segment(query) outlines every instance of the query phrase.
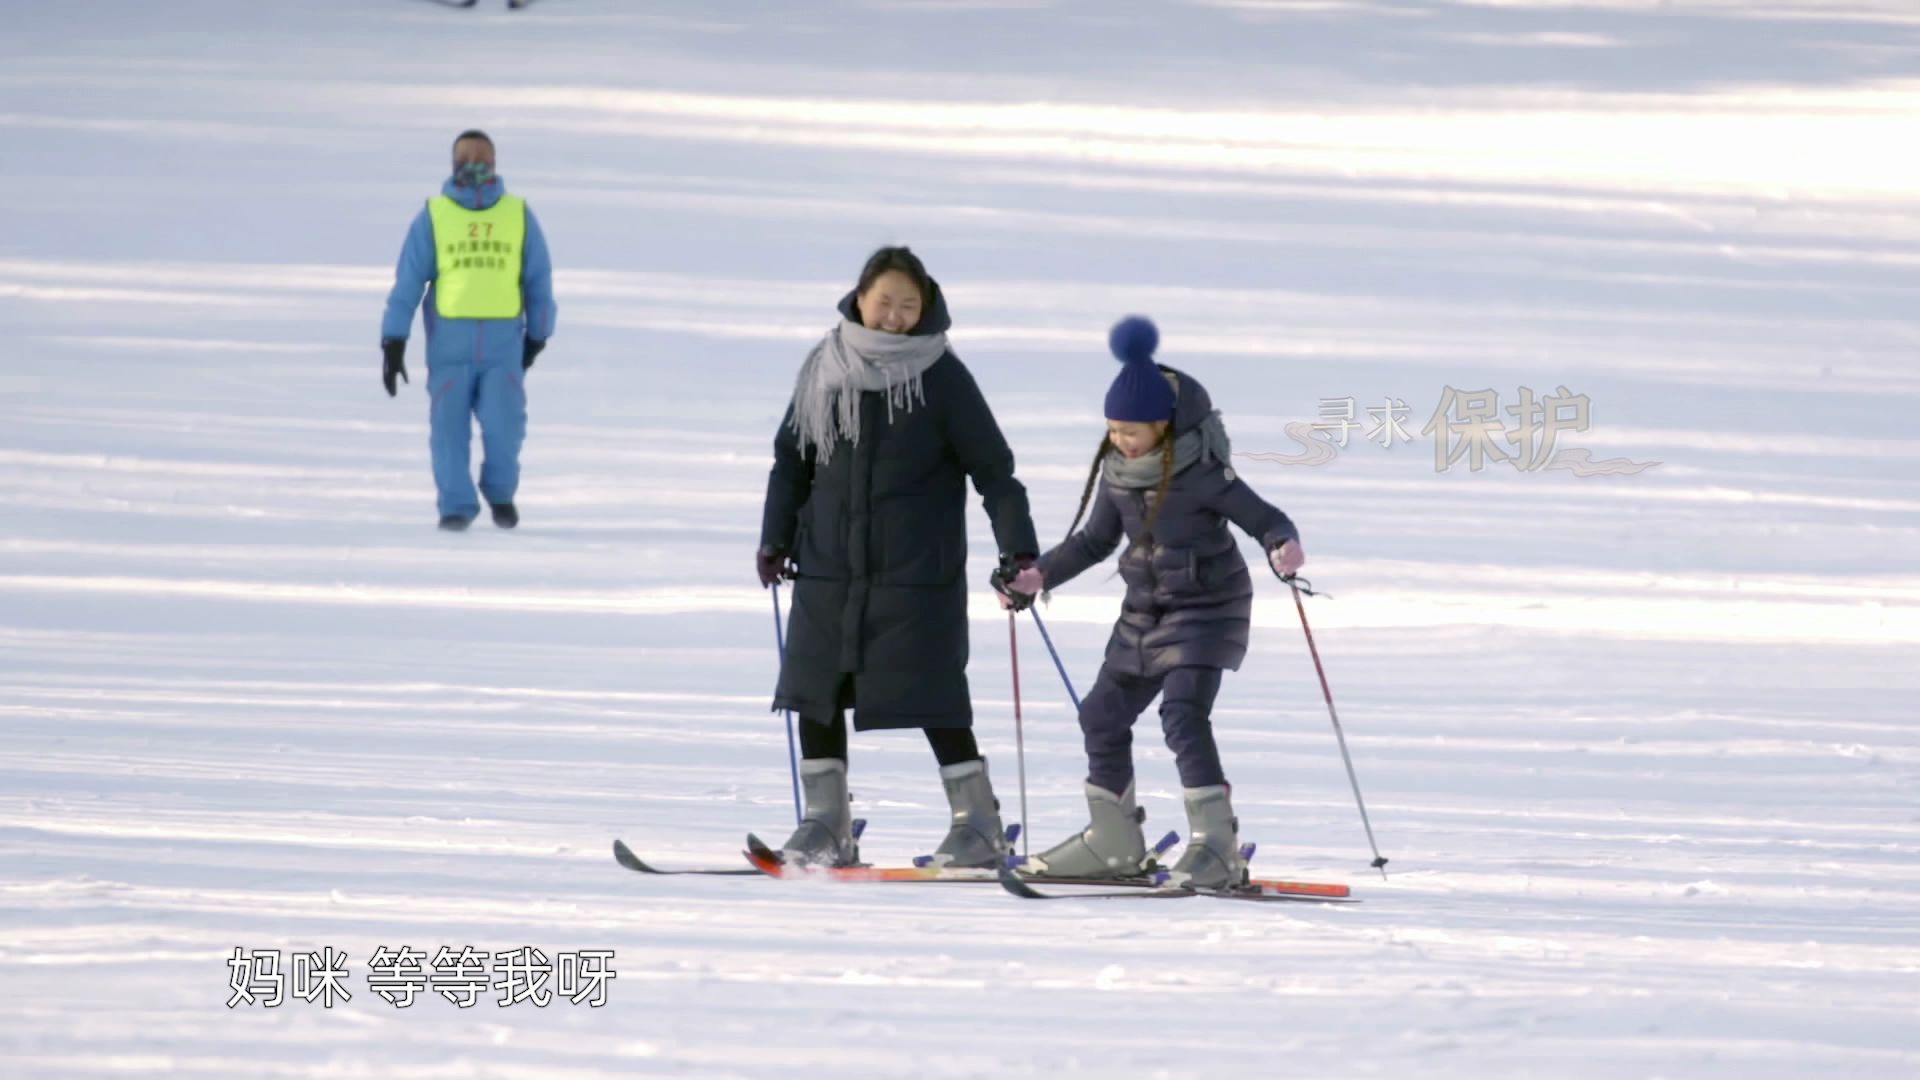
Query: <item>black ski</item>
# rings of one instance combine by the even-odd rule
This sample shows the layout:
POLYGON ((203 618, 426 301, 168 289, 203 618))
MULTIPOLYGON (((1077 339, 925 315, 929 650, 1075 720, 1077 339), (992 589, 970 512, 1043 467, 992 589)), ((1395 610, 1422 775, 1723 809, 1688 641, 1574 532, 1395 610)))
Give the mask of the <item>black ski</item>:
POLYGON ((623 841, 616 839, 613 843, 614 857, 621 866, 637 872, 656 875, 762 876, 762 872, 752 867, 722 868, 664 868, 656 867, 639 858, 623 841))
POLYGON ((1008 867, 1000 870, 999 881, 1006 891, 1023 899, 1042 900, 1133 899, 1169 899, 1202 898, 1255 902, 1298 902, 1349 903, 1358 901, 1346 895, 1316 895, 1255 886, 1242 889, 1214 890, 1152 884, 1143 881, 1085 882, 1090 885, 1118 886, 1083 892, 1047 892, 1035 887, 1036 882, 1055 886, 1071 883, 1022 875, 1015 869, 1008 867))

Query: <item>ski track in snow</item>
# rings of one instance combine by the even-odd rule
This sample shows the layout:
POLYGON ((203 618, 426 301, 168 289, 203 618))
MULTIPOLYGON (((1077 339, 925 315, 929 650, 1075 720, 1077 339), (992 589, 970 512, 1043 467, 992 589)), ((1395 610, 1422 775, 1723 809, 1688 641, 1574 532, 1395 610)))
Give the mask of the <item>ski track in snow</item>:
MULTIPOLYGON (((23 8, 0 41, 0 315, 9 349, 0 377, 0 925, 0 1074, 27 1077, 121 1075, 530 1077, 856 1075, 1909 1077, 1920 1073, 1920 513, 1913 111, 1920 102, 1920 20, 1893 0, 1443 3, 801 3, 730 15, 714 4, 549 0, 517 14, 387 0, 296 6, 186 0, 23 8), (1250 482, 1300 521, 1321 599, 1308 602, 1392 878, 1374 875, 1290 598, 1263 582, 1248 665, 1228 678, 1216 719, 1243 826, 1267 875, 1351 882, 1361 905, 1024 904, 990 887, 860 887, 628 874, 608 858, 615 835, 662 864, 732 863, 747 831, 778 840, 791 813, 767 596, 746 576, 772 437, 796 363, 869 248, 890 241, 921 249, 953 299, 956 345, 997 407, 1048 541, 1069 519, 1096 432, 1111 319, 1144 310, 1223 406, 1250 482), (447 137, 477 124, 500 140, 502 173, 537 209, 554 245, 562 326, 533 372, 521 531, 433 532, 418 333, 401 401, 377 388, 377 317, 406 222, 442 172, 447 137), (381 1002, 365 982, 375 947, 616 950, 606 1007, 381 1002), (1654 467, 1623 477, 1437 466, 1425 426, 1445 389, 1589 394, 1592 426, 1561 443, 1654 467), (227 1008, 233 949, 345 950, 351 1002, 227 1008), (1362 427, 1330 464, 1287 467, 1288 427, 1352 396, 1362 427), (1365 408, 1404 399, 1411 443, 1369 445, 1365 408)), ((851 752, 869 859, 904 861, 944 832, 938 777, 918 738, 868 735, 851 752)), ((1081 823, 1079 733, 1030 620, 1020 622, 1030 823, 1040 844, 1081 823)), ((1019 814, 1005 621, 983 590, 974 605, 972 684, 1003 807, 1019 814)), ((1096 570, 1043 609, 1076 684, 1090 685, 1121 588, 1096 570)), ((1150 714, 1136 746, 1150 832, 1181 825, 1177 781, 1150 714)), ((972 570, 984 582, 992 541, 975 514, 972 570)))

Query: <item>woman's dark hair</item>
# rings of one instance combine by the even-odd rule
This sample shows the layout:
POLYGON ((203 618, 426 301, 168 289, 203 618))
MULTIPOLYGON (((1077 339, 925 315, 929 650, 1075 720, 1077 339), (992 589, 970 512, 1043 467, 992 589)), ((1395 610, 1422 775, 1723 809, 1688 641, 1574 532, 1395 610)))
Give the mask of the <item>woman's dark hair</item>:
POLYGON ((453 143, 453 147, 457 148, 458 143, 470 139, 476 139, 485 143, 490 149, 494 148, 493 142, 485 132, 477 129, 470 129, 457 136, 453 143))
POLYGON ((891 271, 900 272, 914 282, 921 295, 923 312, 933 306, 933 284, 924 264, 908 247, 903 246, 878 248, 868 259, 858 280, 857 293, 863 296, 880 276, 891 271))

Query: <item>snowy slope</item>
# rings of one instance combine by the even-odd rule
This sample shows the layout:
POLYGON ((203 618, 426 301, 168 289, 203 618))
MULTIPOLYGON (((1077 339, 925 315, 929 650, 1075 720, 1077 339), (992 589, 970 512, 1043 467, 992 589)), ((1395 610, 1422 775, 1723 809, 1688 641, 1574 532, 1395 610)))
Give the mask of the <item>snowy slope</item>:
MULTIPOLYGON (((1914 438, 1920 17, 1895 0, 1673 0, 707 3, 543 0, 524 12, 448 10, 423 0, 121 2, 19 5, 0 40, 0 984, 0 1075, 327 1076, 905 1075, 1902 1077, 1920 1074, 1920 439, 1914 438), (748 572, 770 443, 796 365, 869 249, 911 242, 950 293, 957 345, 1002 417, 1046 538, 1066 529, 1100 422, 1105 327, 1131 310, 1160 320, 1166 360, 1199 373, 1223 407, 1250 482, 1300 521, 1320 599, 1309 605, 1393 878, 1375 877, 1290 599, 1263 584, 1250 661, 1227 681, 1217 718, 1244 828, 1266 872, 1353 884, 1359 906, 1027 905, 991 888, 846 888, 627 874, 607 856, 616 834, 663 861, 729 860, 748 829, 778 837, 792 816, 783 725, 765 709, 774 669, 770 600, 748 572), (397 402, 378 388, 377 317, 406 223, 445 171, 447 139, 469 125, 495 134, 503 175, 542 215, 559 267, 560 332, 535 369, 520 532, 435 533, 420 374, 397 402), (366 984, 375 948, 615 950, 607 1005, 385 1004, 366 984), (1427 423, 1446 389, 1548 393, 1588 394, 1592 426, 1561 443, 1653 466, 1631 476, 1436 465, 1427 423), (227 1008, 233 949, 346 952, 352 1001, 227 1008), (1402 398, 1413 440, 1301 467, 1287 428, 1350 396, 1360 410, 1402 398)), ((851 752, 869 858, 899 861, 938 841, 946 808, 921 741, 874 734, 851 752)), ((1031 622, 1020 623, 1030 819, 1038 843, 1081 823, 1079 735, 1031 622)), ((1006 623, 983 589, 975 605, 973 688, 1004 803, 1018 812, 1006 623)), ((1046 616, 1077 684, 1092 682, 1119 582, 1096 572, 1057 595, 1046 616)), ((1142 796, 1156 827, 1179 822, 1178 784, 1151 714, 1139 725, 1142 796)), ((975 577, 993 554, 975 515, 975 577)))

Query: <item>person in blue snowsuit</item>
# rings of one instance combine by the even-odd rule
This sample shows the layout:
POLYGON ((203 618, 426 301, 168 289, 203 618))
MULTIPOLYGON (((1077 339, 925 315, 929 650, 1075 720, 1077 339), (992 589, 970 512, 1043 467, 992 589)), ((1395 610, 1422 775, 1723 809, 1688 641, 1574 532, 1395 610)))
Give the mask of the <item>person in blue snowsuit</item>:
POLYGON ((383 384, 391 397, 407 375, 403 357, 415 309, 420 308, 426 332, 431 450, 441 529, 463 531, 478 514, 480 497, 485 497, 496 525, 512 529, 520 520, 514 501, 520 477, 519 456, 526 429, 525 375, 553 332, 556 316, 549 251, 538 221, 522 199, 508 195, 495 169, 495 148, 486 133, 468 130, 455 139, 452 176, 413 221, 399 259, 382 326, 383 384), (484 453, 477 493, 470 464, 471 427, 478 417, 484 453))

